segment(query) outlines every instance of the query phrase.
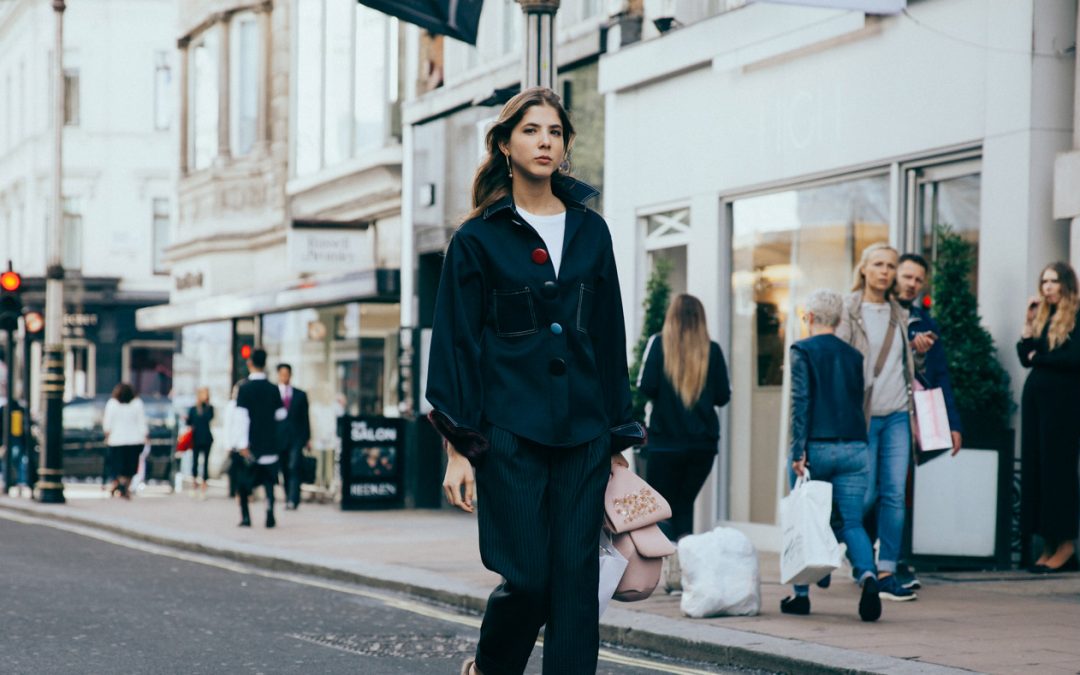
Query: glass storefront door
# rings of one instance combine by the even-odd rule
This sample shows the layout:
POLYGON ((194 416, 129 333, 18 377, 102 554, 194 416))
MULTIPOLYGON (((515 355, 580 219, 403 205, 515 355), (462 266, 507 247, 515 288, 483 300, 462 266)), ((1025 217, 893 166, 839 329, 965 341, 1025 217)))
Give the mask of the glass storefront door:
POLYGON ((771 525, 777 522, 776 506, 786 483, 788 411, 784 362, 790 344, 801 337, 802 303, 812 290, 827 288, 846 294, 851 289, 853 268, 865 246, 889 239, 889 178, 882 174, 733 200, 730 204, 732 227, 732 340, 730 360, 732 391, 728 496, 728 512, 730 520, 771 525))

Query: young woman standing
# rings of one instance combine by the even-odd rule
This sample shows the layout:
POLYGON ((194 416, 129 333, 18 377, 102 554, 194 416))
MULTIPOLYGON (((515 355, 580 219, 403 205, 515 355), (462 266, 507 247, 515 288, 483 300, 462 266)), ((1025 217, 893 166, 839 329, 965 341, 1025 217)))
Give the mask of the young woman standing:
POLYGON ((1077 277, 1070 264, 1059 262, 1047 266, 1040 276, 1039 295, 1029 301, 1027 316, 1017 351, 1023 367, 1032 369, 1025 382, 1022 397, 1022 459, 1021 514, 1023 535, 1038 534, 1043 541, 1043 551, 1031 568, 1032 572, 1042 574, 1077 568, 1074 541, 1077 537, 1080 514, 1077 467, 1080 444, 1080 418, 1076 413, 1076 403, 1080 398, 1080 322, 1076 319, 1080 304, 1077 277))
POLYGON ((434 409, 429 418, 445 438, 448 458, 444 487, 449 502, 467 512, 479 511, 479 544, 484 565, 505 579, 489 597, 476 655, 462 666, 463 674, 523 673, 541 626, 545 626, 543 672, 572 675, 595 673, 598 649, 598 541, 603 515, 603 495, 612 463, 624 463, 619 451, 644 439, 644 429, 632 420, 622 303, 609 230, 601 216, 583 206, 597 191, 569 177, 564 162, 574 138, 573 126, 557 95, 545 88, 530 88, 511 98, 485 137, 486 156, 473 181, 472 213, 454 236, 446 253, 433 324, 427 397, 434 409))
POLYGON ((863 411, 869 420, 869 459, 868 488, 864 508, 866 513, 877 504, 878 537, 881 541, 878 556, 878 572, 881 597, 895 601, 916 600, 915 593, 901 585, 895 575, 901 551, 905 518, 905 499, 908 471, 911 459, 910 410, 914 365, 907 337, 908 312, 900 306, 894 292, 899 253, 884 242, 867 246, 855 271, 853 291, 846 299, 836 336, 854 346, 863 356, 866 393, 863 411))
POLYGON ((211 429, 211 423, 214 418, 214 409, 210 402, 209 389, 205 387, 199 387, 196 394, 196 405, 190 408, 186 420, 187 424, 192 428, 192 465, 193 493, 205 498, 207 490, 209 455, 213 440, 211 429), (202 490, 199 494, 199 473, 200 457, 202 461, 202 490))

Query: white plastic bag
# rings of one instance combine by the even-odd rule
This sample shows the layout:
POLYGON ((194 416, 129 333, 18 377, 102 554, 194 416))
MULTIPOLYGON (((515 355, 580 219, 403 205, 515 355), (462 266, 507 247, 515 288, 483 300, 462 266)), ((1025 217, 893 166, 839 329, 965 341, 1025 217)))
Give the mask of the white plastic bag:
POLYGON ((803 584, 807 585, 819 581, 838 567, 841 562, 841 550, 830 525, 832 509, 832 485, 828 481, 811 481, 809 469, 797 480, 790 494, 780 501, 780 519, 782 531, 781 583, 803 584))
POLYGON ((678 554, 682 575, 681 611, 687 616, 695 618, 725 615, 756 615, 760 610, 761 601, 759 564, 756 550, 745 534, 733 528, 719 527, 710 532, 683 537, 678 544, 678 554))
POLYGON ((615 592, 628 564, 627 560, 616 548, 613 544, 610 536, 606 531, 602 531, 600 536, 599 553, 600 572, 598 593, 599 607, 599 616, 603 615, 615 592))

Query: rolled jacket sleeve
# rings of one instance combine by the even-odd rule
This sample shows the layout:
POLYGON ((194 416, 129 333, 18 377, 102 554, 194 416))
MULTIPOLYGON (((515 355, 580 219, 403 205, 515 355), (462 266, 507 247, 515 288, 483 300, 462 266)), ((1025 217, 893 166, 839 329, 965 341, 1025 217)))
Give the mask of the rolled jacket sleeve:
POLYGON ((591 331, 595 336, 593 341, 611 436, 611 453, 617 453, 629 447, 645 443, 647 436, 643 426, 634 420, 627 360, 625 323, 616 264, 610 238, 605 238, 604 257, 597 289, 597 309, 595 313, 591 331))
POLYGON ((454 448, 474 463, 487 451, 488 441, 479 430, 483 408, 484 396, 480 358, 487 292, 481 260, 466 238, 458 234, 453 237, 447 249, 437 296, 431 339, 426 397, 434 409, 428 416, 435 427, 454 448))

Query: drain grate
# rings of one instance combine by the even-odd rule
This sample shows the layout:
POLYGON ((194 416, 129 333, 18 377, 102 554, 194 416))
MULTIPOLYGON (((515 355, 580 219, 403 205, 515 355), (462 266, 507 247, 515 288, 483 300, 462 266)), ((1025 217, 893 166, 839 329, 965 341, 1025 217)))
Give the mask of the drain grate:
POLYGON ((434 659, 469 656, 475 653, 476 644, 475 640, 451 634, 348 635, 298 633, 287 636, 301 641, 358 655, 389 658, 434 659))

